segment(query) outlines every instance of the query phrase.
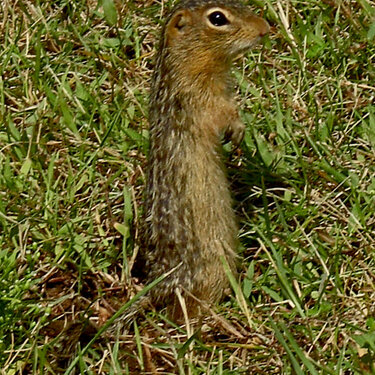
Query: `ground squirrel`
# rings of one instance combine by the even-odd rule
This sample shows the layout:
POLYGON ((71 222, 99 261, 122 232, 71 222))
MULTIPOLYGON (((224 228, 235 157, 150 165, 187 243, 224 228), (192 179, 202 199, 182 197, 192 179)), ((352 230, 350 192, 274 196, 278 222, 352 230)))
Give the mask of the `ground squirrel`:
POLYGON ((150 146, 149 169, 146 193, 147 234, 146 269, 150 281, 177 266, 177 270, 151 291, 151 299, 154 303, 168 306, 173 313, 178 304, 175 297, 175 288, 180 287, 182 292, 187 291, 198 298, 211 303, 219 300, 228 284, 221 257, 225 258, 234 274, 236 266, 237 227, 221 153, 221 137, 226 134, 237 146, 243 138, 244 125, 240 119, 233 97, 234 90, 230 76, 230 66, 232 59, 248 49, 269 31, 269 27, 266 21, 250 12, 248 8, 234 0, 186 0, 180 2, 171 12, 163 28, 151 91, 149 119, 150 123, 150 146))
POLYGON ((146 247, 144 253, 147 279, 151 281, 176 267, 175 271, 154 288, 148 296, 154 305, 166 306, 173 317, 180 309, 174 290, 179 287, 187 302, 189 313, 194 316, 197 312, 197 303, 190 298, 189 294, 209 303, 218 302, 229 283, 224 271, 222 258, 226 259, 232 272, 236 272, 237 227, 221 152, 221 136, 228 136, 237 146, 243 138, 244 126, 240 119, 233 96, 234 91, 230 71, 231 60, 252 46, 270 30, 267 22, 251 13, 248 8, 234 0, 182 0, 173 9, 167 19, 163 29, 152 82, 149 114, 150 128, 150 143, 149 166, 146 191, 146 247))

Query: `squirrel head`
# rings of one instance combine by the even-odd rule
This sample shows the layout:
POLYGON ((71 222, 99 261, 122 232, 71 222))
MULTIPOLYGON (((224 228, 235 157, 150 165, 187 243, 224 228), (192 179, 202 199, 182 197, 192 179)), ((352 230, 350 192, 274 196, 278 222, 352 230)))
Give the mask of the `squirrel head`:
POLYGON ((178 53, 180 58, 184 56, 199 60, 204 56, 208 59, 214 59, 218 62, 227 62, 252 47, 260 38, 268 33, 269 29, 268 23, 261 18, 253 14, 248 8, 233 0, 188 0, 180 2, 172 12, 165 25, 163 38, 165 47, 178 53))

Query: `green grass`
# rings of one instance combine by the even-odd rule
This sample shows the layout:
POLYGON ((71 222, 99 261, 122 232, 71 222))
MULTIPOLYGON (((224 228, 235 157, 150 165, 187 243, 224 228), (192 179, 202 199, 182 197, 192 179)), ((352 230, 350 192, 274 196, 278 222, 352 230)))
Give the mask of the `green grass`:
MULTIPOLYGON (((214 309, 202 328, 174 326, 161 316, 151 313, 138 321, 133 333, 116 339, 84 337, 75 355, 78 372, 94 374, 142 373, 203 374, 375 374, 375 256, 375 1, 293 1, 254 0, 273 28, 265 43, 237 62, 234 73, 238 81, 239 104, 247 129, 241 152, 229 155, 228 167, 241 226, 241 279, 232 281, 233 295, 214 309)), ((137 281, 129 277, 137 249, 148 144, 147 119, 148 91, 160 21, 172 1, 157 2, 67 1, 24 1, 0 3, 0 366, 2 374, 56 374, 68 369, 68 358, 82 327, 71 323, 89 318, 100 326, 125 302, 135 295, 137 281)))

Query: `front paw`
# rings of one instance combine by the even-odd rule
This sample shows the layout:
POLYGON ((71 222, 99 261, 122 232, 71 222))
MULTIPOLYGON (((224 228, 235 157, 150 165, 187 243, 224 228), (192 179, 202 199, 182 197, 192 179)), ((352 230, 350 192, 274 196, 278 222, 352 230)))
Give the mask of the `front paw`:
POLYGON ((225 133, 225 139, 232 142, 234 146, 238 147, 242 141, 245 133, 245 125, 239 120, 229 126, 228 127, 225 133))

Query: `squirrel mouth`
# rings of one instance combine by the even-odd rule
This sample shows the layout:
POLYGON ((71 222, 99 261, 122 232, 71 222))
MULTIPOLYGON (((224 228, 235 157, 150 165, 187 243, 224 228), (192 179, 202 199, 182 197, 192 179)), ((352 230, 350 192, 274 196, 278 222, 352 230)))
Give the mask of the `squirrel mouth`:
POLYGON ((250 41, 242 42, 234 46, 233 47, 233 56, 234 58, 238 57, 243 54, 247 52, 260 42, 263 37, 264 36, 259 35, 250 41))

